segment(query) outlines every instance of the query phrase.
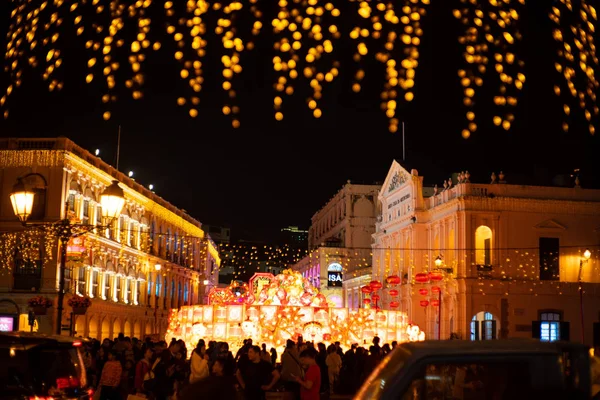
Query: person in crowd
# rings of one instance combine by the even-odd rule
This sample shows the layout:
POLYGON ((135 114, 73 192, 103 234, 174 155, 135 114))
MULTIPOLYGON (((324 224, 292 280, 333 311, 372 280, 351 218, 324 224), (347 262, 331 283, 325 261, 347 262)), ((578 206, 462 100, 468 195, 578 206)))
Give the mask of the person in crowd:
POLYGON ((274 367, 276 365, 277 357, 277 352, 275 348, 273 346, 270 350, 271 358, 271 363, 274 367))
POLYGON ((190 367, 190 373, 189 382, 193 384, 194 383, 206 378, 209 376, 208 354, 205 353, 205 342, 201 339, 192 353, 190 367))
POLYGON ((389 344, 386 343, 381 347, 382 351, 382 355, 385 356, 391 352, 391 350, 389 344))
POLYGON ((136 367, 134 384, 136 393, 141 394, 147 394, 148 388, 144 388, 144 382, 148 380, 153 379, 150 374, 152 367, 152 361, 154 354, 152 347, 147 347, 144 353, 144 357, 137 363, 136 367))
POLYGON ((175 372, 175 367, 173 360, 172 354, 168 349, 164 349, 156 361, 153 370, 155 377, 155 385, 153 391, 154 396, 156 400, 166 400, 174 393, 174 380, 173 376, 175 372))
POLYGON ((336 351, 340 357, 341 358, 343 358, 344 354, 344 352, 339 341, 337 341, 334 343, 336 350, 336 351))
POLYGON ((133 361, 129 360, 126 360, 123 365, 120 386, 119 388, 122 399, 127 399, 128 395, 132 393, 134 389, 135 370, 133 361))
POLYGON ((337 352, 337 349, 335 345, 330 345, 327 350, 327 355, 326 362, 328 374, 330 395, 334 393, 334 389, 339 380, 339 376, 341 371, 342 365, 342 360, 337 352))
POLYGON ((380 338, 377 336, 376 335, 373 339, 372 344, 373 342, 373 347, 376 349, 377 353, 377 354, 381 354, 381 348, 379 344, 380 342, 380 338))
POLYGON ((317 346, 318 352, 316 356, 316 362, 320 370, 321 374, 321 393, 326 393, 329 389, 328 369, 326 363, 327 355, 327 351, 324 343, 318 343, 317 346))
POLYGON ((298 351, 296 345, 293 341, 288 339, 286 343, 286 347, 281 357, 281 377, 285 390, 293 393, 296 399, 300 399, 300 386, 297 382, 294 376, 303 378, 304 371, 301 364, 298 351))
POLYGON ((396 348, 397 344, 397 341, 392 341, 391 348, 392 350, 396 348))
POLYGON ((233 375, 235 368, 235 360, 230 350, 229 352, 229 345, 226 341, 219 344, 219 349, 217 355, 217 359, 220 359, 224 361, 224 374, 230 377, 233 375))
POLYGON ((272 368, 271 364, 265 361, 261 360, 261 349, 257 346, 252 346, 248 352, 248 362, 239 367, 236 373, 236 377, 245 394, 247 400, 265 400, 265 392, 272 389, 280 377, 279 372, 272 368))
POLYGON ((100 400, 121 400, 121 396, 118 389, 122 376, 122 368, 121 364, 117 359, 117 355, 116 351, 112 350, 108 352, 108 360, 104 365, 99 384, 101 394, 100 395, 100 400))
POLYGON ((307 369, 304 378, 297 376, 293 376, 301 387, 300 396, 302 400, 320 400, 321 372, 316 362, 317 352, 313 349, 306 349, 300 355, 300 359, 303 365, 307 366, 307 369))
POLYGON ((223 400, 236 400, 237 394, 234 386, 234 382, 232 378, 225 375, 225 360, 217 358, 212 368, 212 375, 202 380, 193 383, 183 390, 180 396, 180 400, 216 399, 223 400))
POLYGON ((266 344, 264 343, 262 343, 261 348, 261 358, 262 360, 271 364, 272 364, 270 354, 266 349, 266 344))

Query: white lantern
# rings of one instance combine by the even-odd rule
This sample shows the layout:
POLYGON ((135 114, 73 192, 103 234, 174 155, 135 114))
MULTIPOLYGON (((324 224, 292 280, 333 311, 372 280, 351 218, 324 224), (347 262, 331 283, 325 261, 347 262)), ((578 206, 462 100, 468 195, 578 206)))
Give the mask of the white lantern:
POLYGON ((10 198, 13 209, 14 214, 18 217, 21 222, 26 222, 31 214, 34 200, 35 193, 27 189, 20 178, 16 185, 14 185, 13 190, 10 195, 10 198))
POLYGON ((108 187, 107 187, 101 195, 100 203, 101 203, 103 217, 111 220, 120 216, 122 210, 125 202, 125 199, 123 190, 119 185, 119 181, 115 181, 108 187))

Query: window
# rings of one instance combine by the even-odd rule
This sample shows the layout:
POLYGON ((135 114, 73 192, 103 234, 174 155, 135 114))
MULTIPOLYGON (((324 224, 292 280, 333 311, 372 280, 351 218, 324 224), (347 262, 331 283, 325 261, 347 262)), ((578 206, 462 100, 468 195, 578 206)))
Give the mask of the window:
POLYGON ((175 289, 175 282, 173 279, 171 282, 171 290, 170 294, 171 298, 171 308, 175 308, 175 303, 176 299, 175 294, 176 296, 175 289))
POLYGON ((129 278, 125 278, 124 281, 124 285, 123 300, 125 304, 129 303, 130 291, 130 280, 129 278))
POLYGON ((155 295, 158 299, 159 296, 160 298, 162 285, 161 281, 161 277, 158 273, 156 279, 156 288, 155 295))
POLYGON ((496 399, 521 398, 543 398, 550 394, 558 394, 558 398, 570 398, 565 392, 565 382, 560 355, 541 355, 534 357, 507 357, 467 363, 459 363, 444 361, 433 362, 424 366, 420 373, 416 375, 406 389, 401 398, 405 400, 414 400, 453 399, 458 398, 456 390, 461 387, 460 398, 471 398, 475 399, 492 398, 496 399))
POLYGON ((559 264, 559 238, 539 238, 539 251, 540 273, 540 280, 559 280, 560 275, 559 264))
POLYGON ((75 192, 73 192, 71 191, 68 196, 68 201, 67 199, 68 205, 68 211, 75 213, 75 192))
POLYGON ((96 270, 92 270, 91 274, 92 276, 92 280, 91 278, 92 283, 92 287, 90 289, 90 293, 92 296, 101 296, 101 294, 99 290, 99 272, 96 270))
POLYGON ((179 282, 178 285, 177 302, 178 309, 181 305, 183 294, 181 282, 179 282))
POLYGON ((86 282, 86 271, 85 267, 80 267, 78 268, 77 289, 77 293, 83 295, 87 292, 85 292, 86 282))
POLYGON ((168 286, 168 282, 167 278, 164 278, 164 282, 163 287, 164 285, 163 298, 163 307, 166 308, 167 308, 167 304, 168 286))
POLYGON ((553 310, 555 311, 541 311, 539 314, 541 320, 532 322, 532 337, 544 341, 551 342, 559 340, 569 340, 569 322, 562 322, 562 313, 559 311, 553 310))
POLYGON ((104 286, 102 289, 102 297, 103 299, 107 299, 110 292, 110 282, 112 278, 108 273, 105 273, 104 276, 104 286))
POLYGON ((102 225, 102 210, 101 206, 97 206, 96 209, 96 225, 102 225))
POLYGON ((184 302, 187 303, 188 303, 189 293, 189 287, 188 283, 185 283, 184 288, 184 302))
POLYGON ((150 297, 152 292, 152 275, 149 271, 147 274, 147 291, 148 301, 150 297))
POLYGON ((475 232, 475 242, 476 252, 475 256, 476 260, 476 265, 481 266, 492 266, 492 231, 488 226, 482 225, 477 228, 475 232))
POLYGON ((478 312, 472 319, 470 326, 470 340, 474 341, 477 340, 493 340, 497 338, 497 322, 495 318, 491 313, 487 312, 478 312))
POLYGON ((64 289, 66 293, 70 292, 71 288, 71 284, 73 279, 73 272, 72 268, 70 268, 66 267, 64 272, 65 274, 65 289, 64 289))
POLYGON ((115 293, 114 300, 118 302, 121 297, 122 281, 121 283, 122 279, 120 276, 117 276, 116 279, 116 288, 115 293))
POLYGON ((41 287, 41 277, 42 275, 41 260, 28 260, 26 261, 21 258, 17 258, 18 254, 15 258, 15 265, 13 273, 14 283, 13 288, 17 290, 26 290, 30 291, 32 290, 38 291, 41 287))
POLYGON ((90 203, 89 199, 85 198, 83 202, 83 220, 86 224, 89 220, 90 203))

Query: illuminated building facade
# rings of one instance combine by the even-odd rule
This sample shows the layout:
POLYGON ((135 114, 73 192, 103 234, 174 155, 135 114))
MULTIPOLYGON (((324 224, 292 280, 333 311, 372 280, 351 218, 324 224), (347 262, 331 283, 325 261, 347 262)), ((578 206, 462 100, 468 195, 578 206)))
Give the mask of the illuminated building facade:
POLYGON ((453 334, 472 340, 514 337, 531 337, 549 339, 581 340, 583 319, 585 343, 590 344, 600 333, 598 322, 600 310, 600 274, 598 257, 600 240, 600 190, 513 185, 507 184, 503 173, 493 174, 489 184, 470 183, 469 173, 461 173, 451 182, 446 181, 441 189, 423 188, 423 179, 416 170, 408 171, 394 161, 379 194, 379 214, 373 246, 373 278, 385 283, 388 276, 401 277, 398 296, 389 296, 390 287, 382 289, 382 308, 390 309, 391 300, 399 303, 396 308, 407 313, 410 319, 426 332, 427 337, 447 339, 453 334), (580 272, 584 315, 582 319, 579 290, 580 272))
POLYGON ((63 316, 63 333, 68 334, 72 327, 78 337, 113 338, 121 332, 140 338, 150 334, 164 334, 167 328, 170 309, 201 303, 205 285, 216 285, 220 260, 214 243, 203 231, 199 222, 66 138, 52 139, 5 139, 0 141, 1 194, 0 207, 2 273, 0 277, 0 315, 15 316, 13 329, 28 330, 28 300, 37 294, 49 298, 53 304, 46 315, 37 315, 34 330, 55 333, 59 268, 58 242, 49 235, 35 236, 30 228, 24 230, 13 213, 8 196, 18 178, 24 178, 25 182, 37 194, 29 222, 51 222, 66 218, 85 224, 99 226, 104 224, 98 198, 103 189, 114 180, 118 180, 125 193, 125 206, 120 217, 114 221, 109 229, 96 228, 68 247, 67 269, 65 273, 65 296, 63 316), (93 303, 84 314, 74 317, 71 325, 71 308, 66 304, 75 295, 88 296, 93 303))
POLYGON ((293 266, 294 270, 299 271, 315 285, 337 307, 359 308, 361 304, 360 288, 364 281, 369 281, 371 272, 371 236, 374 232, 377 212, 377 197, 379 185, 352 184, 349 180, 330 200, 323 208, 313 215, 308 235, 309 255, 293 266))

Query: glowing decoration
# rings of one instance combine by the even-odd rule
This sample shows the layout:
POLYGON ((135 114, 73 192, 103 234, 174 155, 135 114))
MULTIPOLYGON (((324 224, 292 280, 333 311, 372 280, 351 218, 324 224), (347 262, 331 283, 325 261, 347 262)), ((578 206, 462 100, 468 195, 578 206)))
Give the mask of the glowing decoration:
POLYGON ((424 295, 424 296, 428 294, 428 290, 424 288, 420 288, 422 289, 419 289, 419 293, 420 295, 424 295))
POLYGON ((430 0, 421 0, 405 1, 398 5, 394 2, 371 2, 355 0, 351 2, 357 6, 357 23, 351 31, 350 36, 356 43, 356 49, 353 60, 360 65, 355 74, 352 89, 355 93, 361 92, 361 83, 365 76, 365 70, 361 65, 361 61, 370 54, 378 61, 385 64, 386 72, 384 88, 381 94, 381 108, 385 113, 389 121, 388 130, 393 133, 398 130, 399 121, 397 114, 400 102, 411 102, 414 98, 414 91, 416 72, 419 56, 419 47, 423 33, 421 26, 421 19, 426 15, 426 7, 430 4, 430 0))
POLYGON ((399 307, 400 303, 397 301, 391 301, 389 304, 390 307, 394 309, 399 307))
POLYGON ((501 110, 493 119, 494 124, 508 130, 514 120, 513 108, 517 105, 517 96, 523 88, 525 83, 525 76, 523 72, 524 62, 520 59, 515 51, 522 36, 517 25, 525 0, 461 0, 461 6, 453 11, 454 16, 465 26, 465 33, 459 39, 459 43, 464 46, 463 57, 465 61, 465 68, 458 71, 458 75, 464 94, 463 103, 466 109, 467 126, 462 132, 463 138, 468 139, 477 129, 475 108, 477 89, 484 85, 484 79, 487 75, 488 66, 492 61, 499 83, 498 93, 494 97, 494 104, 501 110))
POLYGON ((367 298, 365 298, 364 300, 363 298, 363 302, 365 305, 369 305, 371 303, 371 299, 367 298))
POLYGON ((572 115, 579 105, 581 115, 586 119, 590 134, 595 134, 597 125, 597 118, 600 111, 598 106, 597 97, 600 85, 596 76, 599 64, 598 56, 596 52, 595 37, 598 18, 596 9, 591 5, 591 1, 583 0, 575 3, 570 0, 560 0, 552 7, 549 17, 554 23, 553 37, 558 46, 555 68, 563 83, 554 86, 554 93, 560 97, 563 92, 570 96, 563 96, 567 99, 573 99, 571 106, 565 103, 563 107, 564 117, 563 130, 568 132, 570 124, 576 117, 572 115), (565 22, 569 24, 568 29, 565 22))
POLYGON ((395 297, 399 295, 399 291, 395 289, 391 289, 390 291, 389 289, 389 294, 390 296, 395 297))
POLYGON ((376 294, 375 294, 371 296, 372 300, 376 302, 380 300, 380 296, 376 294))
POLYGON ((388 276, 386 279, 387 284, 392 285, 397 285, 401 283, 401 280, 399 276, 393 275, 392 276, 388 276))
POLYGON ((430 280, 429 274, 427 273, 417 273, 415 276, 415 281, 418 283, 428 283, 430 280))
POLYGON ((369 294, 373 291, 371 287, 367 285, 362 287, 361 288, 361 292, 365 294, 369 294))
POLYGON ((431 288, 431 292, 434 294, 436 294, 440 293, 441 290, 439 286, 432 286, 431 288))
POLYGON ((431 301, 431 305, 434 307, 439 307, 440 303, 441 302, 437 299, 432 299, 431 301))
POLYGON ((305 324, 303 328, 303 337, 307 340, 313 341, 318 343, 324 341, 323 334, 323 325, 319 322, 310 322, 305 324))
POLYGON ((427 300, 420 300, 419 304, 420 304, 421 307, 427 307, 429 305, 429 301, 427 300))
POLYGON ((431 281, 438 282, 442 280, 443 279, 443 275, 442 272, 438 271, 433 271, 429 273, 429 278, 431 281))
POLYGON ((339 62, 334 57, 334 44, 341 35, 337 28, 336 21, 340 15, 340 11, 331 2, 320 0, 282 0, 278 2, 279 10, 272 22, 273 30, 277 40, 273 47, 278 53, 273 59, 273 68, 277 76, 274 86, 276 94, 274 98, 275 118, 279 121, 283 119, 282 106, 284 96, 292 96, 295 92, 294 84, 302 76, 309 83, 312 93, 306 102, 314 118, 322 117, 322 111, 319 107, 319 101, 322 97, 323 87, 326 83, 330 83, 338 76, 339 62))

